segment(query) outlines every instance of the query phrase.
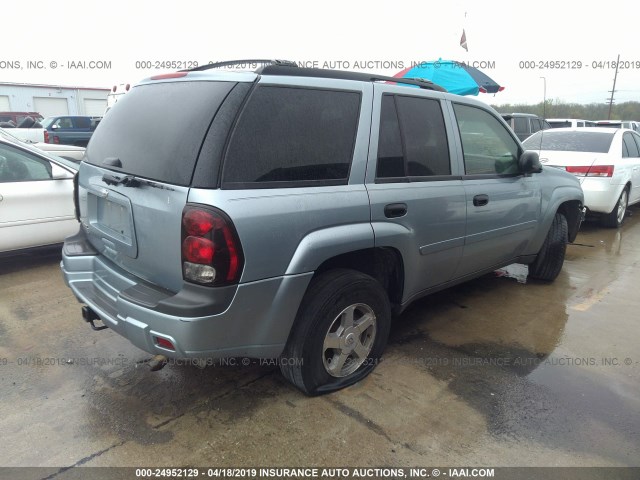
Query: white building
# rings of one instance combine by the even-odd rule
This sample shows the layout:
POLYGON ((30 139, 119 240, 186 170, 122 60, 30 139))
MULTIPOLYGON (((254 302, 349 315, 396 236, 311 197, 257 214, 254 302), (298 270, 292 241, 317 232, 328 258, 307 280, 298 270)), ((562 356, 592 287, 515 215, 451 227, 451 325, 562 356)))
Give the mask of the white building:
POLYGON ((0 111, 15 111, 38 112, 44 117, 59 115, 79 115, 102 116, 107 106, 107 99, 110 89, 102 88, 72 87, 45 85, 13 83, 0 83, 0 111))

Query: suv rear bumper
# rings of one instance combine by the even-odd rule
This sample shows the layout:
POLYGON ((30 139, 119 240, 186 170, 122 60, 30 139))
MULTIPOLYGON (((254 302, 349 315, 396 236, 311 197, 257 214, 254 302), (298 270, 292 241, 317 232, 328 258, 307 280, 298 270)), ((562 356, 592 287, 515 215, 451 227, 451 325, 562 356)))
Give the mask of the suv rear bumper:
POLYGON ((145 351, 174 358, 226 358, 230 357, 275 358, 282 353, 299 306, 313 273, 277 277, 239 285, 231 292, 210 288, 209 310, 216 313, 193 316, 193 312, 203 313, 202 296, 194 300, 192 295, 176 294, 144 282, 115 265, 103 256, 90 252, 86 255, 79 254, 77 242, 71 242, 71 236, 65 243, 61 265, 65 281, 79 301, 90 307, 106 325, 128 339, 135 345, 145 351), (158 338, 169 340, 175 347, 173 351, 158 345, 158 338), (167 314, 166 304, 173 305, 167 314), (180 297, 178 302, 172 301, 180 297))

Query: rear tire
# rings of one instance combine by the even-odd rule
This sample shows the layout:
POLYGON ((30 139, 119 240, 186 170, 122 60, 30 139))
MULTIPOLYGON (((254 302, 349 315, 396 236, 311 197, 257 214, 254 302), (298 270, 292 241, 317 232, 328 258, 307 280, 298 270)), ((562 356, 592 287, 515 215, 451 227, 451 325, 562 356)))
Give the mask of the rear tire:
POLYGON ((302 301, 295 323, 280 361, 282 375, 304 393, 311 396, 332 392, 351 385, 365 378, 375 367, 380 360, 388 338, 391 316, 389 298, 379 282, 367 275, 353 270, 338 269, 323 273, 314 278, 302 301))
POLYGON ((608 228, 620 228, 624 222, 626 211, 628 204, 628 187, 625 187, 620 196, 616 204, 611 212, 602 216, 601 221, 602 225, 608 228))
POLYGON ((568 226, 567 221, 564 215, 560 213, 556 213, 551 226, 543 244, 533 264, 529 265, 529 276, 532 278, 550 282, 556 279, 562 268, 565 256, 568 239, 568 226))

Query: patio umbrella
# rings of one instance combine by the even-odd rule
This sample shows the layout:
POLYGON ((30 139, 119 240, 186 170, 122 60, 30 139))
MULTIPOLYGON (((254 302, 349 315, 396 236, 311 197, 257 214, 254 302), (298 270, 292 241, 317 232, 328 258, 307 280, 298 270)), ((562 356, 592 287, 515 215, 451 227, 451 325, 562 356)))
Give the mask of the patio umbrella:
POLYGON ((435 61, 422 62, 413 66, 402 70, 393 76, 397 78, 421 78, 429 80, 445 88, 451 93, 462 95, 478 95, 479 92, 486 93, 496 93, 505 89, 488 76, 478 69, 456 61, 439 59, 435 61))

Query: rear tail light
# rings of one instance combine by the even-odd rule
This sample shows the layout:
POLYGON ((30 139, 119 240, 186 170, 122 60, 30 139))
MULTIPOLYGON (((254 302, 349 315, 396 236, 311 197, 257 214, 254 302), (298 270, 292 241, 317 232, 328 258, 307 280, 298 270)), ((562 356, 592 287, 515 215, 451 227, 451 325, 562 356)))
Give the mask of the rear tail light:
POLYGON ((238 283, 244 263, 243 253, 237 233, 229 217, 218 209, 197 205, 187 205, 183 211, 182 220, 181 250, 182 254, 183 277, 186 281, 211 286, 224 286, 238 283))
POLYGON ((55 144, 59 144, 60 142, 59 137, 55 135, 53 137, 53 143, 55 144))
POLYGON ((49 133, 46 129, 44 132, 44 143, 49 143, 50 138, 49 135, 49 133))
POLYGON ((613 177, 614 167, 613 165, 594 165, 592 166, 567 166, 566 171, 573 174, 577 176, 586 177, 613 177))
POLYGON ((587 174, 587 177, 612 177, 614 172, 614 165, 596 165, 592 166, 587 174))
POLYGON ((171 341, 161 337, 153 336, 155 337, 153 337, 157 346, 170 350, 175 351, 175 348, 171 341))
POLYGON ((168 79, 181 78, 187 76, 187 72, 175 72, 171 73, 163 74, 156 75, 151 77, 151 80, 159 80, 168 79))

